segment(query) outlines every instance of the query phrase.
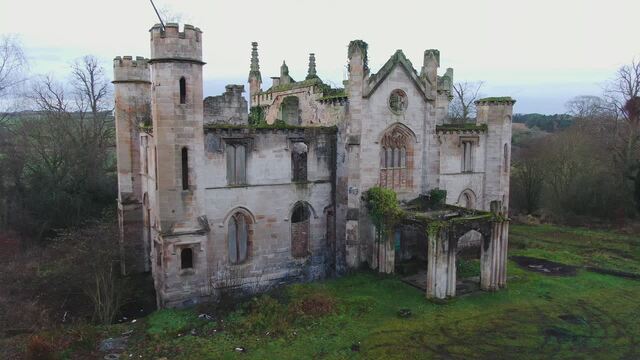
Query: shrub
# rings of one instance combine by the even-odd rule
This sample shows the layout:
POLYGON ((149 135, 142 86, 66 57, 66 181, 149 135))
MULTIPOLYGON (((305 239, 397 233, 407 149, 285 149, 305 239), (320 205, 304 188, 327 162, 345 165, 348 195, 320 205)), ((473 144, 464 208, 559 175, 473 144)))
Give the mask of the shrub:
POLYGON ((30 360, 46 360, 55 359, 55 353, 53 345, 47 340, 40 336, 36 335, 31 337, 30 337, 27 345, 26 358, 30 360))

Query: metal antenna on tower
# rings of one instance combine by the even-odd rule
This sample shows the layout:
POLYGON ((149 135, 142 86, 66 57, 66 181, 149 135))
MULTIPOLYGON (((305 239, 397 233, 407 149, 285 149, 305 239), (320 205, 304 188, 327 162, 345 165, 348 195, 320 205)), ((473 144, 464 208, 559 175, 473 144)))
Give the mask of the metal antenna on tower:
POLYGON ((154 0, 150 0, 152 6, 159 20, 162 27, 162 31, 166 30, 165 29, 165 26, 163 21, 153 1, 154 0))

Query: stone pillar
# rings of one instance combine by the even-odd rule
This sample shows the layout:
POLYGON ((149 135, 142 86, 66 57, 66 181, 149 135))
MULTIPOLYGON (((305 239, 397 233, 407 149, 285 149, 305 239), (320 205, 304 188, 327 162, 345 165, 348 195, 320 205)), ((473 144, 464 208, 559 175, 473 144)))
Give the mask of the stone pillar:
POLYGON ((508 240, 508 221, 505 217, 501 201, 493 201, 491 204, 491 209, 494 214, 495 219, 492 223, 490 236, 483 239, 483 243, 481 249, 481 289, 487 291, 495 291, 502 287, 506 287, 506 275, 508 240))
POLYGON ((450 230, 446 227, 442 227, 436 230, 430 230, 428 233, 428 262, 426 296, 429 299, 444 299, 448 297, 454 297, 456 293, 456 251, 454 243, 450 238, 450 230))
POLYGON ((361 218, 368 216, 366 210, 361 208, 360 198, 364 189, 360 189, 360 150, 361 128, 363 105, 363 92, 364 80, 369 71, 366 64, 367 54, 367 44, 360 40, 350 41, 348 53, 349 63, 349 79, 346 87, 349 98, 349 110, 346 129, 340 136, 344 137, 346 146, 345 157, 345 162, 347 178, 338 180, 344 181, 346 186, 347 217, 345 237, 346 259, 347 266, 351 268, 358 268, 364 259, 361 239, 361 234, 365 232, 371 232, 368 226, 361 228, 361 218))
POLYGON ((378 262, 378 272, 383 273, 389 274, 394 273, 395 267, 395 231, 393 230, 389 230, 384 239, 380 239, 377 243, 377 251, 379 251, 378 262))
POLYGON ((149 245, 143 235, 142 176, 139 129, 139 125, 151 123, 150 97, 151 93, 150 71, 147 58, 138 57, 134 60, 131 56, 115 57, 113 65, 114 73, 114 83, 116 139, 118 182, 118 197, 119 237, 121 256, 121 273, 126 273, 149 271, 149 245))

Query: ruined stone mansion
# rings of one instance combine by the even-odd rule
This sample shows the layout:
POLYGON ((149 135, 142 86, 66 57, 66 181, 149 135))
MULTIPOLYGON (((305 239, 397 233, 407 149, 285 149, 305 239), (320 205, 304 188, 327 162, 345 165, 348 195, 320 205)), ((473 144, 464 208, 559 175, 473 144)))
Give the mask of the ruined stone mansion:
POLYGON ((246 103, 243 85, 228 85, 223 95, 203 98, 203 32, 191 25, 154 25, 150 31, 150 58, 115 57, 114 64, 119 192, 118 201, 123 273, 151 270, 160 307, 179 307, 217 298, 229 290, 260 291, 285 283, 322 279, 365 266, 389 273, 404 260, 417 259, 427 267, 426 296, 434 299, 456 295, 456 254, 466 246, 478 245, 481 264, 480 287, 489 291, 505 286, 508 218, 510 142, 513 99, 506 97, 477 100, 477 121, 469 124, 450 124, 447 115, 452 94, 453 68, 439 73, 440 51, 427 49, 418 72, 400 49, 374 74, 368 66, 367 43, 357 39, 348 45, 348 78, 339 90, 326 85, 316 71, 315 54, 309 54, 309 66, 305 79, 293 79, 285 62, 268 87, 260 69, 257 42, 252 44, 246 103), (376 186, 394 190, 407 216, 386 239, 377 238, 362 194, 376 186), (446 205, 439 209, 413 205, 435 189, 446 190, 446 205))

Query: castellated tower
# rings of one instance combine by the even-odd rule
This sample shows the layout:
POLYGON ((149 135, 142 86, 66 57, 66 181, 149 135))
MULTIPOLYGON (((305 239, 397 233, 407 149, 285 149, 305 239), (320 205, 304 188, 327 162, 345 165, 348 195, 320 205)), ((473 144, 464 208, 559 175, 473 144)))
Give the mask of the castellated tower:
POLYGON ((484 200, 483 209, 489 209, 492 201, 502 201, 503 211, 507 214, 509 203, 509 183, 511 152, 512 118, 513 105, 516 101, 509 97, 494 97, 477 100, 475 103, 477 108, 477 125, 487 125, 487 133, 485 155, 485 167, 484 192, 485 196, 484 200))
POLYGON ((157 176, 155 213, 157 217, 156 231, 159 235, 154 245, 160 249, 155 249, 154 276, 160 306, 182 306, 184 301, 197 302, 200 296, 208 293, 206 249, 208 222, 204 213, 204 177, 202 173, 204 166, 203 102, 202 55, 202 31, 190 25, 184 25, 184 30, 180 33, 178 24, 168 23, 164 30, 159 24, 150 29, 151 53, 151 79, 152 83, 151 102, 153 125, 153 140, 156 151, 157 176), (181 263, 185 258, 189 258, 189 268, 185 270, 181 263))
POLYGON ((114 58, 114 83, 116 132, 118 183, 118 213, 119 217, 121 250, 123 248, 121 267, 123 273, 150 271, 149 261, 150 243, 144 240, 142 235, 143 223, 141 172, 140 141, 138 130, 140 125, 151 121, 150 101, 151 87, 148 59, 137 57, 134 61, 131 56, 118 57, 114 58))

